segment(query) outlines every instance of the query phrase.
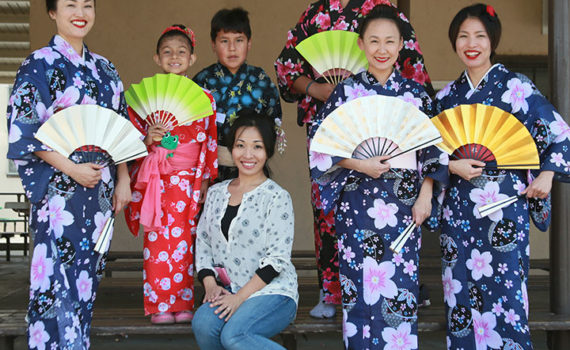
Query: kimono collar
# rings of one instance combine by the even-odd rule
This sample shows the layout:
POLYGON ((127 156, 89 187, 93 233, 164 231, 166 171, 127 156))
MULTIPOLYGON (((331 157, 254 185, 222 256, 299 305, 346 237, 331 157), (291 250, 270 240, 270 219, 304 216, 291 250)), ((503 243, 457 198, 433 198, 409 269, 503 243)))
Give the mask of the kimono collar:
POLYGON ((56 34, 51 40, 49 46, 60 53, 64 57, 71 62, 74 66, 84 65, 87 57, 88 57, 88 48, 84 43, 83 48, 83 56, 80 56, 66 40, 61 36, 56 34))
POLYGON ((375 78, 373 74, 368 71, 364 71, 361 76, 362 77, 364 81, 371 85, 379 85, 386 89, 390 90, 399 75, 398 71, 395 68, 383 86, 376 78, 375 78))
POLYGON ((223 71, 224 75, 229 75, 227 76, 233 77, 240 73, 241 71, 246 69, 247 65, 247 62, 244 62, 238 69, 234 75, 228 68, 223 65, 218 61, 217 64, 219 68, 219 69, 223 71))
POLYGON ((489 73, 495 68, 501 65, 502 64, 497 63, 497 64, 492 65, 488 70, 483 76, 480 81, 479 81, 477 86, 474 86, 468 74, 467 69, 463 73, 469 85, 470 89, 470 94, 471 94, 478 88, 482 85, 482 83, 487 81, 489 73))

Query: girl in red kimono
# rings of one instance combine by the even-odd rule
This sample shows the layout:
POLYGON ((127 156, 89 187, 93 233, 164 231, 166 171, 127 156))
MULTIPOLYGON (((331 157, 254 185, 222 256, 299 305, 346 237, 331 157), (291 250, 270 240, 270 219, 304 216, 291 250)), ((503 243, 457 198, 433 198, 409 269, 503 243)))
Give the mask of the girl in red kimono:
MULTIPOLYGON (((217 175, 217 132, 215 122, 215 105, 213 97, 205 90, 212 103, 214 112, 211 116, 186 124, 177 126, 169 132, 160 124, 149 126, 133 111, 129 107, 129 115, 132 122, 145 136, 144 142, 148 147, 149 155, 134 165, 131 170, 133 200, 126 211, 126 218, 129 228, 134 235, 138 234, 140 222, 144 230, 143 271, 144 287, 144 306, 146 315, 152 314, 151 322, 156 324, 179 323, 190 323, 193 317, 194 295, 194 246, 197 218, 209 184, 217 175), (173 151, 152 140, 168 141, 178 136, 178 145, 173 151)), ((173 25, 164 31, 158 41, 156 53, 154 59, 158 66, 166 73, 185 75, 187 70, 196 60, 193 50, 195 45, 194 33, 182 25, 173 25)))

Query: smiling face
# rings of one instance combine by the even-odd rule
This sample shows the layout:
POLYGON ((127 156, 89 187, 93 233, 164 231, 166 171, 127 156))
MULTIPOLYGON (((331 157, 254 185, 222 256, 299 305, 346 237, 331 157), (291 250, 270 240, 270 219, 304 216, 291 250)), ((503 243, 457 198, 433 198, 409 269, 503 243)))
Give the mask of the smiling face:
POLYGON ((228 32, 222 30, 218 32, 215 40, 212 44, 212 47, 220 63, 233 73, 234 75, 241 66, 247 59, 247 55, 251 47, 251 42, 244 33, 228 32))
POLYGON ((164 73, 171 73, 179 75, 185 75, 189 67, 194 63, 196 59, 195 55, 191 53, 191 49, 187 40, 181 35, 176 35, 163 39, 157 54, 154 55, 154 59, 157 65, 162 69, 164 73))
POLYGON ((263 168, 267 160, 267 154, 262 136, 256 127, 241 127, 236 132, 236 138, 232 150, 232 158, 238 169, 240 176, 254 176, 263 175, 263 168))
POLYGON ((403 40, 397 26, 392 20, 386 19, 375 19, 369 23, 363 36, 358 39, 359 46, 364 52, 369 63, 369 70, 380 82, 384 83, 392 73, 393 67, 403 46, 403 40))
POLYGON ((58 34, 70 43, 81 41, 82 42, 84 37, 88 34, 94 24, 95 18, 95 4, 94 0, 58 0, 56 6, 56 10, 49 11, 50 18, 56 22, 57 30, 58 34))
POLYGON ((461 24, 455 44, 457 54, 468 70, 488 70, 491 66, 491 62, 490 58, 491 54, 491 42, 483 24, 479 19, 469 17, 461 24))

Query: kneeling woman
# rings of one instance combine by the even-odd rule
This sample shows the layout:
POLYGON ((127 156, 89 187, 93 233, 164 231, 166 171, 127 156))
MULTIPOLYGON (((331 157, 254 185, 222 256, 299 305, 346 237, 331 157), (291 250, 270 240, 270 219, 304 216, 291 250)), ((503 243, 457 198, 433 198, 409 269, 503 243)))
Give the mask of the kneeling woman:
MULTIPOLYGON (((418 226, 431 214, 432 187, 434 180, 443 181, 447 180, 447 167, 439 164, 440 153, 434 146, 414 153, 411 161, 404 168, 392 163, 392 169, 385 155, 366 159, 344 159, 315 153, 311 154, 311 175, 319 185, 322 205, 327 212, 337 207, 335 221, 338 242, 343 312, 343 330, 345 345, 347 349, 417 349, 417 323, 418 271, 420 240, 420 228, 415 231, 401 253, 395 255, 387 248, 413 220, 418 226)), ((359 46, 365 52, 369 65, 368 71, 362 72, 338 85, 316 117, 316 124, 320 122, 338 106, 361 96, 376 95, 392 96, 403 99, 429 114, 431 109, 431 101, 421 85, 411 80, 404 79, 394 66, 403 42, 400 29, 401 21, 394 9, 389 6, 377 6, 363 21, 360 28, 359 46)))
POLYGON ((219 183, 210 188, 197 231, 196 264, 198 276, 205 288, 205 303, 197 310, 193 322, 193 330, 200 349, 285 349, 268 338, 278 334, 295 319, 298 298, 296 273, 291 261, 291 253, 294 230, 294 216, 290 195, 276 183, 268 178, 267 160, 273 155, 276 137, 273 121, 268 117, 249 110, 241 110, 231 129, 229 142, 233 159, 239 171, 237 178, 219 183))

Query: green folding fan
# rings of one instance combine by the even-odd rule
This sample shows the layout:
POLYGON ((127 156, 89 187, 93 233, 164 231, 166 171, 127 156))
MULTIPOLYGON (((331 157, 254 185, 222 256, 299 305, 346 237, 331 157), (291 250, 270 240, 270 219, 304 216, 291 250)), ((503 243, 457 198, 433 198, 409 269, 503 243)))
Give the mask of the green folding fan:
POLYGON ((182 125, 211 115, 213 111, 210 99, 203 90, 194 82, 190 79, 183 76, 172 74, 157 74, 152 77, 144 78, 140 83, 131 85, 129 89, 125 92, 125 98, 128 105, 142 118, 151 125, 159 123, 163 125, 170 130, 177 125, 182 125))
POLYGON ((296 46, 297 50, 327 82, 335 85, 351 75, 368 68, 368 63, 364 53, 357 45, 358 33, 340 30, 334 30, 332 31, 326 31, 315 34, 304 40, 296 46))

